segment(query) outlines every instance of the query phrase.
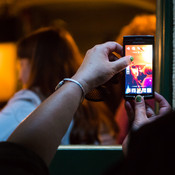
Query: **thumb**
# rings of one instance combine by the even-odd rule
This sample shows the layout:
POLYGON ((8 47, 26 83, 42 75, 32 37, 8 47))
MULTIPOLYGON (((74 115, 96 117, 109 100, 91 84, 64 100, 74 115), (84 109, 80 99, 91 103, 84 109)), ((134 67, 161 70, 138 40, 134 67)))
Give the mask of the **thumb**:
POLYGON ((113 63, 113 68, 115 71, 115 73, 117 73, 123 70, 128 66, 129 66, 134 59, 132 56, 124 56, 126 57, 121 57, 121 58, 115 61, 111 62, 112 65, 113 63))
POLYGON ((146 115, 146 111, 144 99, 141 95, 137 95, 135 99, 135 119, 133 123, 133 129, 135 129, 135 130, 140 128, 140 127, 148 122, 148 119, 146 115))

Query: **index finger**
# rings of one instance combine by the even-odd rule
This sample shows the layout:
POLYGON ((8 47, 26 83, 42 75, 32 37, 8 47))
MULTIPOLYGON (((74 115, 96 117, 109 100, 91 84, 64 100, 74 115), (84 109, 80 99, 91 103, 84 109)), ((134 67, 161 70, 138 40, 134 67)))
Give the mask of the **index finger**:
POLYGON ((160 107, 159 114, 160 116, 161 114, 161 116, 171 111, 171 107, 169 103, 168 103, 164 97, 156 92, 155 93, 155 99, 159 104, 159 109, 160 107))
POLYGON ((123 51, 123 47, 119 44, 116 42, 107 42, 103 44, 102 45, 102 46, 107 54, 112 53, 110 52, 115 52, 121 55, 122 55, 123 51))
POLYGON ((164 97, 156 92, 155 93, 155 101, 159 103, 161 109, 161 107, 172 107, 170 105, 164 97))
POLYGON ((132 106, 130 102, 128 101, 125 102, 125 107, 128 117, 128 118, 130 122, 134 121, 134 111, 132 106))

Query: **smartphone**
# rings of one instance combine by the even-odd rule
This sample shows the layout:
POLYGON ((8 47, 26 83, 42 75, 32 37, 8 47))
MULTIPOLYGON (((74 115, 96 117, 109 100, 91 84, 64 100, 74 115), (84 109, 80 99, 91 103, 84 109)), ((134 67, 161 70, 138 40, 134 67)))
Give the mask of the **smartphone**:
POLYGON ((129 55, 133 57, 134 57, 134 59, 131 64, 124 70, 125 81, 124 96, 125 99, 131 99, 135 98, 138 94, 143 95, 145 99, 149 99, 154 97, 154 36, 150 35, 133 35, 131 36, 124 36, 123 39, 123 52, 125 56, 129 55))

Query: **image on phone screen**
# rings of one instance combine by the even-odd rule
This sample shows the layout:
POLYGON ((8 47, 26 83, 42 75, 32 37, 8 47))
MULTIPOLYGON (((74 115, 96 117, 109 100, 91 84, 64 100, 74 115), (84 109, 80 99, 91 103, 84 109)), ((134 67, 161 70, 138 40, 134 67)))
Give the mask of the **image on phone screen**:
POLYGON ((125 56, 130 55, 135 58, 134 59, 130 66, 128 66, 125 70, 125 95, 143 94, 143 95, 146 94, 148 95, 153 93, 153 45, 151 44, 149 45, 125 45, 125 56))

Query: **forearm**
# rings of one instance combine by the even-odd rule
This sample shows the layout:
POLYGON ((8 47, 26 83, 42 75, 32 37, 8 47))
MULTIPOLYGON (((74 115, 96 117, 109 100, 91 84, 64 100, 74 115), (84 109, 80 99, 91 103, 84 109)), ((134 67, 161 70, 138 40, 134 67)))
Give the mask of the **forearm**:
POLYGON ((14 142, 23 145, 28 148, 32 150, 43 158, 48 165, 54 155, 54 154, 71 121, 73 116, 77 109, 81 100, 82 92, 79 86, 71 82, 67 82, 46 100, 32 113, 23 122, 15 131, 9 138, 8 141, 14 142))

